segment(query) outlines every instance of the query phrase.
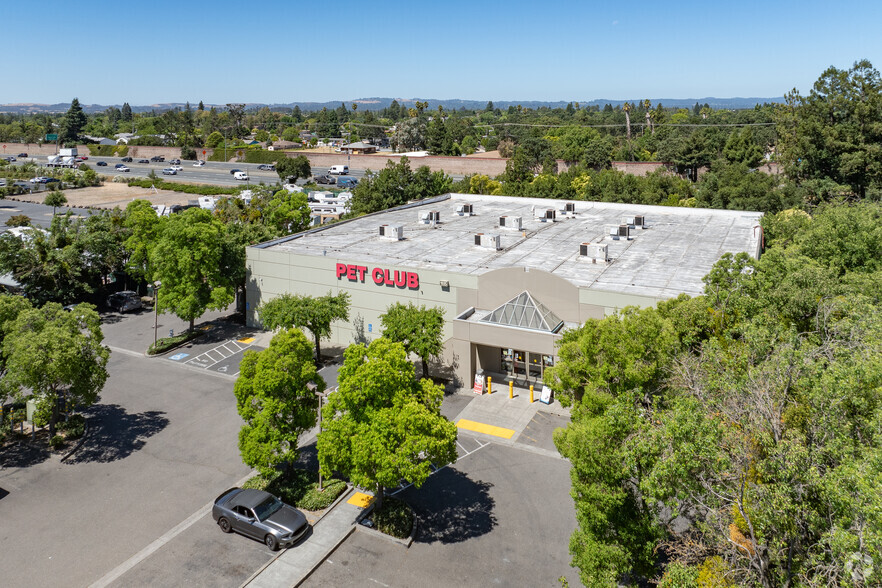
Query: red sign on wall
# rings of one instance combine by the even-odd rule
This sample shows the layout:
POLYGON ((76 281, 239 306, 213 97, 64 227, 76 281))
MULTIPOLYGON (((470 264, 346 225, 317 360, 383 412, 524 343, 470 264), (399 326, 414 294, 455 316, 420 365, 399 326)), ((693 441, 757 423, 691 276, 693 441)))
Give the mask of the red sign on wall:
POLYGON ((344 264, 338 263, 336 266, 336 276, 338 280, 344 277, 351 282, 359 282, 364 283, 367 276, 377 285, 383 285, 391 287, 414 289, 419 289, 419 275, 415 272, 411 272, 385 269, 377 267, 372 269, 368 274, 368 267, 350 264, 344 264))

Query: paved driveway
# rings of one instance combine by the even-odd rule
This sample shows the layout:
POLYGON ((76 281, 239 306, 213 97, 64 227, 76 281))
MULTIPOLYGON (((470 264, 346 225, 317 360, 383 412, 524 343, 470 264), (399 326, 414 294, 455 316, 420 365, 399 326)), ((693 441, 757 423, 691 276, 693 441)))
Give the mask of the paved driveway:
POLYGON ((88 411, 92 432, 82 449, 66 462, 44 453, 19 453, 7 449, 0 457, 0 575, 2 586, 88 586, 184 520, 250 471, 241 463, 236 440, 241 422, 236 412, 232 378, 170 365, 160 370, 158 361, 119 352, 111 354, 110 375, 100 402, 88 411))
POLYGON ((404 587, 437 585, 466 587, 505 586, 559 586, 558 578, 566 575, 571 586, 579 585, 578 572, 569 565, 568 540, 576 526, 575 511, 569 492, 569 462, 511 446, 490 443, 460 459, 456 464, 433 475, 421 489, 410 488, 399 495, 413 505, 420 518, 417 538, 410 548, 359 532, 352 534, 302 585, 312 587, 337 586, 371 586, 404 587))

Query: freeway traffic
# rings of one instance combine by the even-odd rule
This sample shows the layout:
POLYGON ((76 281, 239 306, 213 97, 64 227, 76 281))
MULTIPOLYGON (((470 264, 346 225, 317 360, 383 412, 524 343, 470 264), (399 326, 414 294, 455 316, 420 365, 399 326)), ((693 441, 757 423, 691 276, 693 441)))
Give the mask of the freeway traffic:
MULTIPOLYGON (((88 161, 83 162, 98 173, 110 177, 119 175, 125 177, 147 177, 152 170, 165 181, 219 185, 276 184, 280 179, 277 173, 259 170, 259 164, 218 162, 207 162, 203 167, 193 167, 194 161, 182 161, 183 170, 172 176, 162 175, 162 170, 170 166, 168 162, 137 163, 140 158, 134 157, 132 162, 123 162, 121 157, 91 157, 88 161), (235 169, 246 172, 250 178, 246 181, 236 180, 230 172, 235 169), (124 163, 131 170, 128 172, 119 172, 113 167, 119 163, 124 163), (107 167, 96 166, 98 161, 107 162, 107 167)), ((17 160, 13 165, 21 165, 25 163, 34 163, 45 166, 47 159, 44 155, 17 160)), ((314 176, 328 174, 329 167, 313 167, 312 172, 314 176)), ((359 179, 365 176, 364 170, 351 170, 349 176, 359 179)), ((340 160, 345 161, 345 157, 340 160)))

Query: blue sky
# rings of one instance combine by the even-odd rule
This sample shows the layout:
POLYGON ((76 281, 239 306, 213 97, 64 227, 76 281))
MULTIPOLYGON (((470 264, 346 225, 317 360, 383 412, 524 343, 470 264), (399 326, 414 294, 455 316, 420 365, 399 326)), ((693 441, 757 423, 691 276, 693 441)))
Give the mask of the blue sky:
POLYGON ((866 1, 694 2, 497 1, 395 2, 204 1, 188 2, 150 0, 114 2, 42 0, 30 2, 2 0, 0 12, 5 49, 0 60, 0 103, 67 103, 76 95, 85 104, 191 102, 195 103, 325 101, 374 97, 497 100, 566 100, 780 96, 796 86, 803 94, 829 65, 846 69, 863 57, 882 70, 882 3, 866 1))

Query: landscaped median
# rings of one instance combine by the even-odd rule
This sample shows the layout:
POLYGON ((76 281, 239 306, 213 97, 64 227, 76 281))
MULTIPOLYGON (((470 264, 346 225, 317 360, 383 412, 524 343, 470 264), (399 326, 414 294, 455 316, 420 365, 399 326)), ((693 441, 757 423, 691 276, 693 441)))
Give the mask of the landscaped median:
POLYGON ((268 477, 258 474, 251 478, 242 485, 243 488, 263 490, 277 496, 284 502, 306 511, 317 512, 328 508, 348 488, 345 481, 334 479, 324 481, 323 490, 318 490, 318 474, 314 471, 299 469, 292 469, 285 472, 280 472, 268 477))
POLYGON ((180 346, 199 337, 205 333, 205 331, 193 329, 192 331, 188 330, 172 337, 160 338, 148 348, 147 353, 148 356, 160 354, 180 346))

